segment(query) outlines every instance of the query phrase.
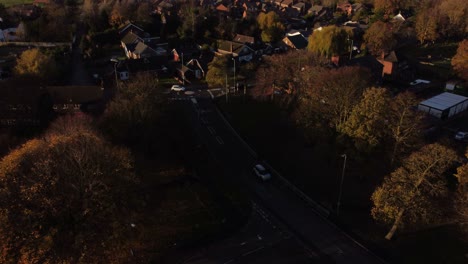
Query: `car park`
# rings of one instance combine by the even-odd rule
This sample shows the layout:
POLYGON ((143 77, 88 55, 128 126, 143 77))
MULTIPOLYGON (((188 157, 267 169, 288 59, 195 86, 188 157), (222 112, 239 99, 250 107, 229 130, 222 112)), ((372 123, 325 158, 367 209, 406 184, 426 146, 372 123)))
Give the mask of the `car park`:
POLYGON ((171 87, 171 91, 177 91, 175 92, 185 91, 185 87, 178 85, 174 85, 171 87))
POLYGON ((264 167, 265 166, 261 164, 257 164, 253 167, 253 171, 255 175, 259 178, 264 181, 271 179, 271 173, 264 167))

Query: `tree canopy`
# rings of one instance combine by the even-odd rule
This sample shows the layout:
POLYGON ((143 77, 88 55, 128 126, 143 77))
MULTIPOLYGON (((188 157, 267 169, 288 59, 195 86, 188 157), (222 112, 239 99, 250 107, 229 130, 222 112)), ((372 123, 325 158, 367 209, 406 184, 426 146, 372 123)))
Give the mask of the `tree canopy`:
POLYGON ((100 124, 101 128, 114 140, 118 142, 123 142, 131 144, 142 144, 149 147, 158 130, 158 126, 165 109, 165 102, 158 90, 159 86, 157 78, 148 74, 138 75, 125 85, 120 85, 118 95, 108 105, 102 117, 100 124))
POLYGON ((468 81, 468 63, 467 65, 468 57, 468 40, 466 39, 462 41, 459 44, 456 54, 452 59, 451 63, 454 70, 458 75, 461 78, 467 81, 468 81))
POLYGON ((261 37, 263 41, 269 43, 273 43, 281 40, 284 34, 285 29, 283 25, 280 20, 280 17, 273 10, 265 14, 263 12, 258 15, 257 20, 259 27, 261 31, 261 37))
POLYGON ((112 262, 121 257, 123 250, 128 251, 124 246, 128 232, 126 227, 134 194, 134 187, 138 180, 132 171, 132 160, 128 150, 111 145, 90 128, 86 120, 74 119, 75 120, 60 119, 44 137, 30 140, 0 160, 0 237, 2 241, 0 248, 0 263, 17 263, 21 262, 36 263, 50 263, 67 262, 90 263, 98 261, 112 262))
POLYGON ((205 79, 211 87, 225 87, 226 83, 226 78, 230 78, 231 74, 228 69, 230 57, 226 56, 221 56, 223 57, 215 57, 212 62, 209 63, 208 67, 208 71, 205 79))
POLYGON ((386 127, 386 115, 388 112, 388 105, 390 101, 390 93, 384 88, 376 88, 372 87, 364 91, 362 98, 358 104, 353 109, 349 117, 344 125, 343 132, 352 138, 358 150, 365 152, 369 151, 381 144, 385 136, 387 130, 386 127))
POLYGON ((384 52, 389 52, 395 47, 396 43, 395 37, 390 24, 381 21, 377 21, 370 26, 366 31, 364 35, 364 40, 368 48, 373 55, 380 55, 384 52))
POLYGON ((52 55, 43 52, 37 48, 33 48, 25 51, 21 54, 14 69, 17 75, 26 75, 33 76, 46 79, 55 76, 57 72, 57 68, 56 63, 52 55))
POLYGON ((371 211, 372 217, 377 220, 389 224, 393 226, 385 237, 390 240, 399 226, 406 225, 410 225, 420 223, 430 223, 439 220, 441 216, 440 207, 434 204, 439 202, 438 198, 446 196, 448 193, 447 181, 444 173, 453 166, 457 158, 455 151, 436 143, 425 146, 404 160, 402 166, 386 177, 382 185, 376 189, 371 198, 374 205, 371 211))
POLYGON ((307 49, 309 51, 326 57, 330 57, 336 55, 340 55, 344 53, 349 50, 350 42, 349 43, 350 35, 344 29, 336 26, 328 26, 320 30, 315 30, 309 38, 307 49))

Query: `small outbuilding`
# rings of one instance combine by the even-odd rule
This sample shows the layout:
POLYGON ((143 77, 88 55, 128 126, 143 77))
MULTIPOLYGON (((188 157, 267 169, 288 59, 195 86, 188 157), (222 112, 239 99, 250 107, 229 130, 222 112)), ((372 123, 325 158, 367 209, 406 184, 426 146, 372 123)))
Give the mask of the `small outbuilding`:
POLYGON ((468 97, 466 97, 459 95, 447 92, 445 92, 422 102, 418 106, 418 110, 426 112, 438 118, 442 119, 446 119, 451 117, 455 115, 468 109, 468 97))

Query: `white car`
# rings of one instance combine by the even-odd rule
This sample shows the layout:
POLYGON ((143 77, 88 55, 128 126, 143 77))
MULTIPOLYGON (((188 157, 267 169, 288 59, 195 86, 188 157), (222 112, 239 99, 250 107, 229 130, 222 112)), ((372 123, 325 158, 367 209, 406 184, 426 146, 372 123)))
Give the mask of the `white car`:
POLYGON ((468 141, 468 132, 463 132, 459 131, 461 132, 457 132, 455 136, 455 139, 458 140, 464 141, 468 141))
POLYGON ((417 79, 410 83, 411 87, 412 86, 420 84, 429 84, 430 82, 431 81, 421 79, 417 79))
POLYGON ((174 85, 171 87, 171 91, 177 91, 175 92, 185 91, 185 87, 178 85, 174 85))
POLYGON ((271 178, 271 174, 268 171, 263 165, 259 164, 258 164, 254 166, 253 170, 256 176, 260 178, 261 180, 266 181, 270 179, 271 178))

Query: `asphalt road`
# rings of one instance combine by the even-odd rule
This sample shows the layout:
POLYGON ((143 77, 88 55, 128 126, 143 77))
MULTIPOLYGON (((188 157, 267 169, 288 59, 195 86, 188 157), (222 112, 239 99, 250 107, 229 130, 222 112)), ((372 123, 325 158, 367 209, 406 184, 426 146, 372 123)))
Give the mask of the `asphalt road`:
MULTIPOLYGON (((257 161, 252 152, 243 143, 222 118, 211 99, 213 92, 197 91, 189 95, 198 97, 196 107, 191 99, 183 95, 175 95, 173 100, 179 100, 199 137, 205 145, 216 163, 217 162, 247 188, 253 199, 267 219, 272 219, 273 225, 280 226, 280 231, 265 231, 264 236, 270 238, 262 240, 272 244, 261 243, 254 247, 239 251, 234 247, 223 245, 222 250, 209 250, 202 253, 190 263, 361 263, 384 263, 381 259, 377 257, 339 229, 316 211, 293 191, 277 180, 278 176, 273 173, 273 179, 269 182, 261 182, 250 172, 257 161), (302 258, 295 261, 296 254, 288 259, 290 249, 288 239, 299 246, 295 246, 302 258), (285 258, 271 258, 273 252, 285 258), (289 235, 278 237, 278 232, 289 235)), ((265 222, 254 226, 266 226, 265 222)), ((245 233, 251 235, 255 233, 245 233)))

